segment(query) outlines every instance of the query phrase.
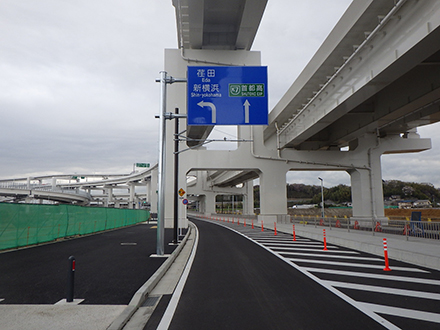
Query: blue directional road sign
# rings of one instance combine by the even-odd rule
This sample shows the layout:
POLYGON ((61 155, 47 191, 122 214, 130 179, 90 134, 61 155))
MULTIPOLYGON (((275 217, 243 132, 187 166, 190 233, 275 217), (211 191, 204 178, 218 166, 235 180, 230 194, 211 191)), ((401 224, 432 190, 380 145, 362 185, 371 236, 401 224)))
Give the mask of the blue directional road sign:
POLYGON ((188 125, 200 125, 204 126, 215 125, 268 125, 268 98, 267 75, 267 67, 255 67, 193 66, 188 66, 187 82, 188 90, 188 108, 187 119, 188 125))

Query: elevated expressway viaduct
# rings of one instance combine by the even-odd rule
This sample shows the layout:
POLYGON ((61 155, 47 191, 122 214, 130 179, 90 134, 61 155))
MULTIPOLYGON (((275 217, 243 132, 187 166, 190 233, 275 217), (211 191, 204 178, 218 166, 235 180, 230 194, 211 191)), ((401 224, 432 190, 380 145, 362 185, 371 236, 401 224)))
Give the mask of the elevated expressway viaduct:
MULTIPOLYGON (((186 126, 186 142, 180 142, 180 149, 192 148, 180 154, 179 169, 179 187, 185 187, 188 174, 196 178, 185 190, 198 201, 200 210, 206 214, 215 213, 215 196, 219 194, 240 194, 244 196, 245 213, 252 213, 253 192, 252 181, 258 178, 260 187, 260 218, 283 222, 287 213, 286 188, 286 172, 291 171, 345 171, 350 175, 353 204, 353 218, 362 223, 385 221, 380 157, 384 154, 420 152, 431 148, 431 140, 418 136, 417 127, 439 121, 440 75, 440 2, 433 0, 422 1, 412 0, 389 1, 375 0, 354 0, 347 10, 305 68, 278 103, 270 112, 268 126, 237 126, 237 134, 239 142, 236 150, 219 151, 207 150, 204 145, 213 126, 186 126)), ((186 78, 187 66, 261 66, 260 52, 250 50, 267 2, 266 0, 241 1, 187 0, 174 0, 178 34, 178 49, 165 49, 165 70, 170 77, 186 78)), ((186 113, 186 84, 173 84, 168 87, 167 104, 169 113, 178 107, 181 113, 186 113)), ((167 121, 167 153, 166 178, 172 177, 173 121, 167 121)), ((172 201, 173 184, 171 179, 166 182, 166 201, 172 201)), ((166 223, 170 224, 172 208, 165 210, 166 223)), ((285 45, 272 45, 282 51, 285 45)), ((272 77, 272 79, 286 79, 286 77, 272 77)), ((183 208, 180 217, 186 217, 183 208)))
POLYGON ((42 203, 43 201, 53 203, 68 203, 80 205, 88 205, 109 207, 137 209, 157 204, 157 197, 156 193, 151 193, 157 191, 157 165, 141 171, 135 171, 130 174, 73 174, 51 175, 0 180, 0 201, 5 202, 23 202, 32 203, 36 201, 42 203))

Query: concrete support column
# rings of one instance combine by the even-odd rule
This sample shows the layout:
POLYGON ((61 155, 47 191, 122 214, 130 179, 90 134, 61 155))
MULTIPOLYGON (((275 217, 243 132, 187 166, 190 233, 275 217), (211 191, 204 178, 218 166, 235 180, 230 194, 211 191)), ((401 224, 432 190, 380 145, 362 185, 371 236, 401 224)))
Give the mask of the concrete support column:
POLYGON ((148 204, 149 203, 151 199, 151 181, 147 181, 146 183, 145 181, 145 187, 146 191, 145 200, 148 204))
POLYGON ((377 138, 375 134, 367 134, 359 139, 359 143, 352 157, 357 162, 365 164, 365 168, 360 168, 347 170, 351 178, 351 184, 353 208, 353 213, 352 222, 358 221, 360 225, 364 227, 371 227, 375 225, 376 221, 382 222, 382 224, 386 224, 388 220, 384 215, 384 208, 382 178, 380 157, 383 151, 382 141, 377 138))
POLYGON ((107 207, 109 206, 110 202, 114 201, 113 200, 113 189, 112 187, 108 187, 104 190, 106 190, 106 196, 104 200, 104 206, 107 207))
POLYGON ((205 191, 204 194, 205 195, 204 202, 204 210, 205 214, 211 215, 216 213, 216 207, 215 209, 216 204, 215 197, 216 199, 216 194, 212 192, 209 192, 205 191))
POLYGON ((129 184, 129 196, 128 207, 129 209, 133 209, 134 207, 135 188, 135 185, 133 184, 129 184))
POLYGON ((274 222, 286 222, 288 218, 287 215, 287 205, 286 182, 286 172, 284 168, 280 166, 275 166, 278 164, 274 164, 274 166, 269 169, 267 169, 260 174, 260 211, 259 220, 274 222))
POLYGON ((243 215, 253 215, 254 213, 254 200, 253 185, 253 181, 249 181, 245 183, 245 185, 246 193, 244 194, 243 203, 243 215))
POLYGON ((158 181, 157 170, 156 170, 152 173, 151 178, 151 180, 149 186, 149 191, 148 195, 150 204, 151 205, 150 209, 151 213, 156 213, 157 215, 158 209, 158 181))

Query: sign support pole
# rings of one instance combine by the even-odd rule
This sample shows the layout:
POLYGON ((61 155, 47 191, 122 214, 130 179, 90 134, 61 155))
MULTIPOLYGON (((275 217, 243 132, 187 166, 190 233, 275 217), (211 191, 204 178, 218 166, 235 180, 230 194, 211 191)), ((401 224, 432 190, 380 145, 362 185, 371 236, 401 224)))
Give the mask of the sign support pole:
POLYGON ((156 253, 161 256, 164 255, 164 215, 165 197, 164 193, 165 187, 165 174, 164 176, 166 159, 165 155, 166 145, 166 127, 165 116, 166 110, 167 72, 161 70, 160 74, 161 92, 160 106, 161 110, 159 117, 160 121, 159 132, 159 150, 158 173, 158 210, 157 233, 157 240, 156 253))
MULTIPOLYGON (((179 119, 177 116, 175 119, 175 124, 174 147, 174 236, 173 243, 178 244, 178 229, 179 231, 178 224, 178 182, 179 152, 179 119)), ((175 114, 178 115, 179 113, 179 108, 175 108, 175 114)))
POLYGON ((166 100, 167 84, 171 84, 175 82, 186 82, 186 79, 175 79, 172 77, 168 76, 166 71, 160 71, 160 79, 156 80, 156 82, 160 82, 161 86, 160 112, 159 117, 160 121, 159 132, 159 150, 158 173, 158 210, 157 233, 157 239, 156 252, 157 256, 164 256, 164 236, 165 218, 164 214, 165 210, 165 180, 166 158, 166 119, 173 119, 178 117, 172 114, 166 113, 166 100))

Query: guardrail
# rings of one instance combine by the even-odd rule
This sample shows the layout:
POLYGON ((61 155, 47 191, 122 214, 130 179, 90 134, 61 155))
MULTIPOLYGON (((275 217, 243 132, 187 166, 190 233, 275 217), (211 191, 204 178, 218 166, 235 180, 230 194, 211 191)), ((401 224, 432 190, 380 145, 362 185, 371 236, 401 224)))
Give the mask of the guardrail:
POLYGON ((428 239, 440 240, 440 222, 434 221, 395 220, 379 221, 364 221, 360 222, 349 218, 325 217, 316 217, 310 216, 306 217, 296 216, 291 216, 291 222, 297 225, 321 227, 328 227, 332 229, 351 231, 366 231, 370 232, 374 235, 380 232, 390 234, 405 236, 407 240, 414 237, 428 239))

